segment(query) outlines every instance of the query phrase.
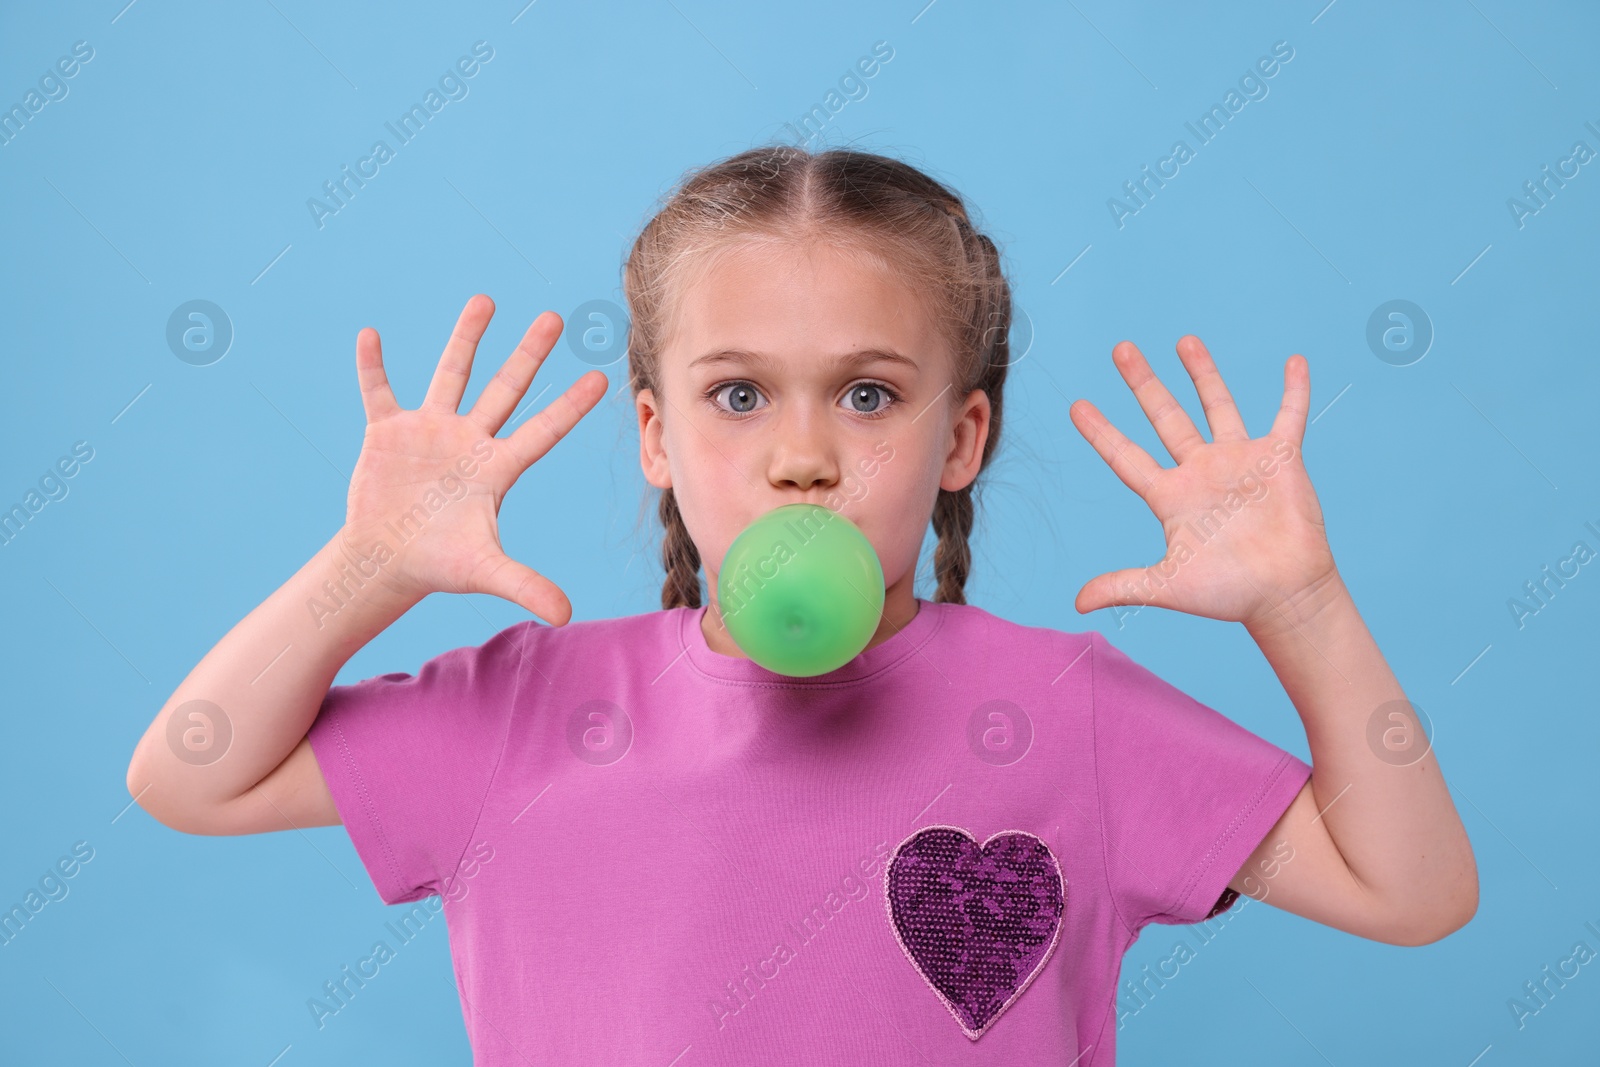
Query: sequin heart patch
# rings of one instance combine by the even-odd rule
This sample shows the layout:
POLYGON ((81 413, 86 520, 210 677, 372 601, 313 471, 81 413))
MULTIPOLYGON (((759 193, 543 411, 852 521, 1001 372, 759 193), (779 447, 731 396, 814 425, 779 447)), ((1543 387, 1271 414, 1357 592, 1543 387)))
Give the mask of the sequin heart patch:
POLYGON ((970 1039, 977 1040, 1029 985, 1046 963, 1058 939, 1067 886, 1055 856, 1044 842, 1033 834, 1012 830, 995 833, 980 846, 972 835, 960 827, 938 825, 920 829, 901 842, 891 856, 884 881, 890 921, 900 946, 970 1039))

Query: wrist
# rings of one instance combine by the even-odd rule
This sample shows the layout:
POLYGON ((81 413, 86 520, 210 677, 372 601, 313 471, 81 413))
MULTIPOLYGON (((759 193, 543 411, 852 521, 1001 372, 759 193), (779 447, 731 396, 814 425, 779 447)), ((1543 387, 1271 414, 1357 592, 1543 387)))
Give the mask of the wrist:
POLYGON ((1348 607, 1353 607, 1353 599, 1336 568, 1331 567, 1328 571, 1280 603, 1267 605, 1255 618, 1244 620, 1245 628, 1258 643, 1316 626, 1348 607))
MULTIPOLYGON (((421 601, 428 594, 405 584, 397 569, 395 556, 381 540, 365 536, 342 525, 314 559, 311 574, 314 595, 330 612, 350 611, 362 616, 370 616, 383 628, 421 601)), ((312 605, 313 614, 321 611, 312 605)))

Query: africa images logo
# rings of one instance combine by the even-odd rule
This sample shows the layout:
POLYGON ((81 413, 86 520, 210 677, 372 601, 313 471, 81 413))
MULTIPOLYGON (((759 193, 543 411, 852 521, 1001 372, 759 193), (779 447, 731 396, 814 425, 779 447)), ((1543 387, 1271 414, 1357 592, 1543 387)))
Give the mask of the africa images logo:
POLYGON ((354 170, 347 164, 342 165, 339 177, 323 183, 324 200, 314 197, 308 198, 306 205, 313 221, 319 230, 325 228, 326 219, 340 212, 370 180, 377 177, 382 167, 396 157, 398 148, 410 143, 448 103, 465 99, 470 91, 467 81, 476 76, 484 65, 494 59, 494 48, 481 39, 472 45, 471 56, 463 55, 437 79, 437 89, 429 87, 420 103, 415 102, 394 121, 383 124, 397 142, 393 148, 381 138, 372 144, 367 155, 357 160, 354 170))

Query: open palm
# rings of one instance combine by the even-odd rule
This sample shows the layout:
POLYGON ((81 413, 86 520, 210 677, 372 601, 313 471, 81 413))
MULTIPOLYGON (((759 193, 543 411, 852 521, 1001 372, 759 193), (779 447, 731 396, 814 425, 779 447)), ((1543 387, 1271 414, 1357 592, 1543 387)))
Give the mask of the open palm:
POLYGON ((357 370, 368 427, 351 482, 343 541, 347 555, 367 561, 363 574, 375 566, 380 586, 401 597, 419 599, 434 591, 490 593, 512 601, 557 626, 571 618, 571 602, 554 583, 530 567, 505 555, 498 534, 498 510, 508 490, 526 469, 545 455, 605 395, 608 380, 599 370, 587 373, 505 439, 495 437, 514 411, 562 330, 561 318, 550 311, 539 316, 465 416, 458 413, 478 343, 494 312, 493 301, 481 294, 467 301, 438 364, 422 405, 416 410, 401 409, 385 376, 378 331, 364 328, 357 338, 357 370))
POLYGON ((1097 575, 1081 588, 1074 605, 1080 613, 1115 605, 1151 605, 1248 625, 1263 622, 1337 576, 1317 499, 1302 462, 1301 451, 1310 392, 1309 369, 1303 356, 1293 355, 1285 366, 1283 399, 1270 432, 1252 439, 1211 356, 1197 336, 1184 335, 1176 349, 1197 390, 1213 439, 1208 443, 1132 342, 1123 341, 1113 349, 1113 361, 1178 466, 1165 469, 1112 425, 1092 403, 1080 399, 1069 408, 1074 425, 1123 482, 1145 501, 1162 525, 1168 548, 1159 563, 1097 575))

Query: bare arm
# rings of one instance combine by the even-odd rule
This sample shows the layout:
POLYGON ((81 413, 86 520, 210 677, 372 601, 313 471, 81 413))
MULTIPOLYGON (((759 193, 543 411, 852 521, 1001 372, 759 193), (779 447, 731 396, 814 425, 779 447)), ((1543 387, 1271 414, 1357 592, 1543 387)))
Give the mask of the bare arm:
POLYGON ((590 371, 506 438, 497 437, 561 332, 561 319, 550 311, 538 317, 468 413, 457 414, 478 342, 494 312, 493 302, 481 294, 468 301, 446 346, 421 407, 400 409, 385 377, 377 332, 367 328, 357 338, 357 370, 368 427, 351 484, 346 522, 309 562, 224 636, 169 697, 135 748, 126 776, 130 794, 155 818, 172 828, 195 834, 243 834, 341 822, 306 736, 339 669, 366 643, 432 591, 476 592, 502 596, 557 626, 571 618, 571 604, 560 589, 537 571, 504 555, 498 540, 497 514, 507 490, 606 394, 606 376, 590 371))
POLYGON ((342 529, 311 560, 225 635, 172 693, 137 745, 128 769, 127 786, 142 808, 169 827, 194 834, 234 834, 338 824, 340 820, 305 737, 336 674, 356 651, 408 610, 420 597, 406 598, 362 577, 344 546, 342 529), (342 583, 356 595, 331 616, 315 612, 312 605, 329 603, 323 582, 342 583))
POLYGON ((1325 586, 1252 626, 1250 630, 1304 721, 1313 762, 1312 778, 1229 886, 1323 923, 1373 939, 1403 945, 1419 945, 1440 939, 1469 921, 1478 904, 1476 861, 1434 753, 1411 705, 1360 616, 1343 582, 1335 574, 1325 586), (1267 853, 1280 842, 1287 842, 1295 859, 1273 869, 1267 853))

